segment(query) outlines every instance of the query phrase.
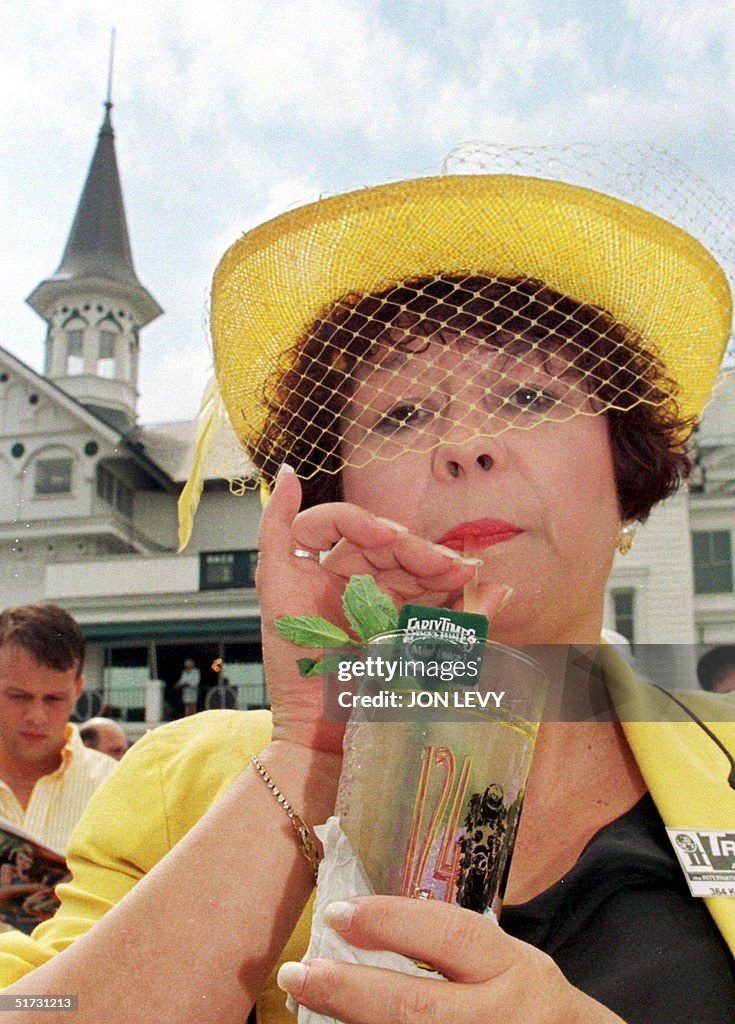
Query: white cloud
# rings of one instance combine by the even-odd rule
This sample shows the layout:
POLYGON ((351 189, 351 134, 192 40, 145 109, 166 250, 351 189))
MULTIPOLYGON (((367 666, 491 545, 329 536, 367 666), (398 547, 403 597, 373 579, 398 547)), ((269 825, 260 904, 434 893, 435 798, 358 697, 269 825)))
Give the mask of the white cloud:
POLYGON ((713 46, 728 52, 732 58, 735 41, 735 11, 730 0, 626 0, 625 6, 635 22, 650 41, 654 40, 660 45, 652 54, 656 60, 680 64, 682 72, 686 72, 692 61, 711 60, 713 46))
POLYGON ((232 215, 224 228, 216 234, 207 238, 203 251, 204 262, 213 269, 226 250, 245 232, 287 211, 317 200, 319 196, 319 188, 313 181, 291 177, 273 181, 268 187, 264 204, 256 208, 252 207, 239 211, 232 211, 232 215))
POLYGON ((139 408, 140 422, 145 423, 157 423, 189 419, 199 407, 206 384, 212 373, 211 353, 205 343, 188 341, 173 350, 157 353, 150 334, 142 351, 140 383, 142 392, 139 408))
POLYGON ((319 198, 319 190, 316 184, 312 181, 290 177, 286 179, 276 181, 269 187, 266 205, 255 213, 250 223, 243 226, 246 230, 279 215, 284 212, 315 201, 319 198))

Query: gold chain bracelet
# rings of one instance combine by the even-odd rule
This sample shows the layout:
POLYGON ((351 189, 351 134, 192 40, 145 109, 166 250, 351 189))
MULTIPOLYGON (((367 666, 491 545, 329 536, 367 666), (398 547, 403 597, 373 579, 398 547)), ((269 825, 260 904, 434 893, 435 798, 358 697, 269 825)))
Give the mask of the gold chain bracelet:
POLYGON ((303 855, 310 863, 316 880, 320 857, 313 833, 276 785, 266 769, 255 754, 251 754, 250 759, 253 766, 286 812, 298 837, 301 851, 303 855))

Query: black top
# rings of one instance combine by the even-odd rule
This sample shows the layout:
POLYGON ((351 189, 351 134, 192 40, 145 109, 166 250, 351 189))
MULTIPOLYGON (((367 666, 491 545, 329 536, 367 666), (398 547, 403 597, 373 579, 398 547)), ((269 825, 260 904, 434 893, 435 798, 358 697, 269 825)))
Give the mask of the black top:
POLYGON ((537 947, 552 957, 570 982, 618 1014, 628 1024, 733 1024, 735 1020, 735 963, 701 899, 692 897, 652 798, 648 793, 630 810, 595 834, 572 869, 550 888, 526 903, 503 907, 501 922, 505 931, 537 947))

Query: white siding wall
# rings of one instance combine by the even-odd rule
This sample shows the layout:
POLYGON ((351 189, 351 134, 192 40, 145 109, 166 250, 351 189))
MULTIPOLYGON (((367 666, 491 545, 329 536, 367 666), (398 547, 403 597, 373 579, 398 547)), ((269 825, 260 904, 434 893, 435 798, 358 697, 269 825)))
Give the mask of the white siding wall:
POLYGON ((44 581, 46 556, 40 546, 33 546, 29 549, 26 544, 21 552, 4 544, 0 549, 0 607, 11 605, 33 603, 43 599, 44 593, 44 581))
MULTIPOLYGON (((638 528, 632 550, 625 556, 617 555, 607 590, 634 588, 636 605, 636 641, 640 643, 695 643, 691 548, 689 533, 688 493, 683 490, 653 511, 647 523, 638 528)), ((613 627, 611 602, 607 603, 606 624, 613 627)))
POLYGON ((47 565, 45 577, 45 596, 50 600, 75 598, 101 597, 113 594, 124 602, 130 595, 165 593, 178 593, 187 594, 198 590, 199 559, 190 556, 138 557, 129 557, 47 565))
POLYGON ((699 433, 701 439, 706 443, 710 444, 732 442, 735 438, 735 369, 721 375, 714 390, 713 395, 705 411, 699 433))
POLYGON ((241 496, 236 496, 227 491, 214 493, 206 495, 206 513, 202 516, 198 515, 194 525, 191 543, 192 550, 199 551, 249 549, 257 549, 257 538, 259 521, 262 510, 258 492, 248 490, 241 496))
MULTIPOLYGON (((235 496, 228 491, 204 493, 197 515, 191 539, 186 549, 188 553, 201 551, 252 549, 257 548, 257 533, 261 508, 257 493, 248 491, 244 496, 235 496)), ((137 491, 135 499, 135 526, 147 537, 173 550, 178 548, 177 527, 177 496, 163 493, 137 491)))
POLYGON ((88 566, 89 559, 104 554, 104 545, 96 537, 66 537, 57 534, 41 539, 29 539, 24 537, 22 528, 15 539, 0 544, 0 607, 10 604, 20 604, 31 603, 51 598, 46 591, 45 577, 47 564, 54 562, 71 563, 88 566))
MULTIPOLYGON (((735 555, 735 370, 721 376, 712 401, 706 410, 699 436, 702 454, 706 462, 710 463, 710 456, 714 453, 716 466, 704 473, 708 486, 702 494, 693 494, 691 504, 691 527, 693 531, 730 531, 732 549, 735 555)), ((735 593, 698 594, 694 599, 698 639, 704 645, 735 644, 735 593)))

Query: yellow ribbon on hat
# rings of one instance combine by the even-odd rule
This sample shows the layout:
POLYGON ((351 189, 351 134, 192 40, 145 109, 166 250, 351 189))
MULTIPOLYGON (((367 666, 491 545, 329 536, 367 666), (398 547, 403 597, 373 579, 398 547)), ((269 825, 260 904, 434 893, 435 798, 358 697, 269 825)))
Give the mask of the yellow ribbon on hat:
POLYGON ((205 478, 206 469, 220 422, 227 415, 216 378, 214 374, 207 384, 197 418, 197 425, 195 445, 189 478, 178 500, 179 538, 179 553, 183 550, 189 542, 193 528, 194 519, 201 499, 205 478))

